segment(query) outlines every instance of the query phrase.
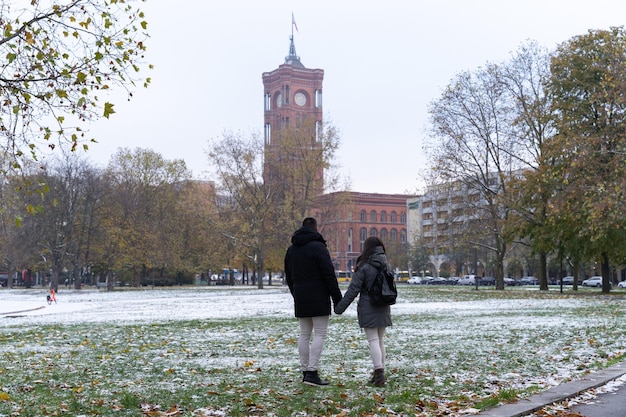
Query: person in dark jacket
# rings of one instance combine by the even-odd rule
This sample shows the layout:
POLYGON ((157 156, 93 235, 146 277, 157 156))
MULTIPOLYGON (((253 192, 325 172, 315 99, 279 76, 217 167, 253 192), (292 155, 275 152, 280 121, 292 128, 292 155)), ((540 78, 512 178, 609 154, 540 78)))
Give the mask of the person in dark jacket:
POLYGON ((327 333, 327 329, 331 312, 331 298, 334 306, 342 299, 335 272, 325 241, 322 236, 317 230, 317 221, 313 218, 309 217, 303 220, 302 227, 295 231, 291 239, 291 244, 286 253, 284 263, 287 284, 294 300, 295 314, 299 321, 300 329, 298 348, 300 363, 303 374, 303 383, 316 386, 327 385, 329 383, 320 379, 318 372, 318 365, 327 333))
POLYGON ((376 276, 379 269, 392 270, 387 261, 384 243, 377 237, 369 237, 364 241, 363 250, 356 262, 356 267, 348 289, 339 303, 335 304, 334 310, 336 314, 342 314, 359 294, 357 313, 359 326, 364 329, 369 346, 371 359, 373 364, 374 372, 369 382, 377 386, 383 386, 387 382, 384 373, 385 357, 384 336, 386 327, 392 325, 390 310, 390 306, 383 306, 373 305, 370 301, 367 289, 372 283, 376 276))

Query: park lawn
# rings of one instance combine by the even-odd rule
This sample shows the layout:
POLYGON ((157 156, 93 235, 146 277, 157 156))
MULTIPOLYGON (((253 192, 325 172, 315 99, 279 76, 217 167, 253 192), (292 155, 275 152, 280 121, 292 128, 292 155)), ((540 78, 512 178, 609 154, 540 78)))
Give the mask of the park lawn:
POLYGON ((72 320, 55 319, 54 315, 44 318, 3 318, 0 327, 0 416, 285 416, 461 416, 525 397, 623 360, 626 349, 626 307, 622 291, 606 296, 595 290, 541 292, 523 289, 494 290, 452 287, 401 286, 398 304, 392 307, 394 324, 386 336, 388 385, 382 389, 366 385, 371 369, 365 337, 356 323, 356 302, 342 316, 333 315, 319 373, 332 383, 324 388, 302 385, 297 355, 297 324, 290 309, 291 298, 287 291, 259 290, 240 292, 206 287, 197 302, 202 304, 208 317, 163 314, 197 289, 98 292, 97 297, 121 300, 108 305, 126 307, 134 294, 141 294, 141 317, 125 320, 95 320, 88 310, 80 309, 72 313, 72 320), (240 314, 250 307, 252 315, 240 314), (252 308, 265 303, 267 308, 252 308))

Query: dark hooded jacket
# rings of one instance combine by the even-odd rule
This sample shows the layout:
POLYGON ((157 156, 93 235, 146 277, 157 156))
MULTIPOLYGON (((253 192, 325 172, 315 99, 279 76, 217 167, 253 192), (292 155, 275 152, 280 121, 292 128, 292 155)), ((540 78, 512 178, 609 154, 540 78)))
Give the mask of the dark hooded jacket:
POLYGON ((302 227, 293 234, 291 241, 292 245, 288 248, 285 258, 284 265, 287 284, 294 299, 295 317, 307 317, 326 316, 331 314, 331 297, 334 306, 341 300, 342 296, 335 273, 334 267, 324 239, 321 234, 308 227, 302 227))
POLYGON ((371 304, 367 288, 371 285, 377 274, 378 268, 385 268, 390 271, 391 269, 387 262, 387 258, 382 246, 378 246, 369 258, 362 262, 358 265, 355 272, 352 276, 350 284, 342 300, 338 304, 336 302, 334 311, 338 314, 343 313, 358 295, 357 314, 360 328, 370 328, 387 327, 392 325, 390 307, 388 306, 380 306, 371 304))

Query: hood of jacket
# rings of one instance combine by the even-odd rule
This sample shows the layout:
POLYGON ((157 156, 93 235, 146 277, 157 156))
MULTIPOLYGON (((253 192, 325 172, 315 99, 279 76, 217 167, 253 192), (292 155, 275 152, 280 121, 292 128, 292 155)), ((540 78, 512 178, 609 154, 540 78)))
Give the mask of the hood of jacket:
POLYGON ((369 258, 367 262, 373 266, 377 268, 382 268, 387 266, 387 258, 382 246, 377 246, 374 250, 372 254, 369 258))
POLYGON ((301 246, 313 241, 317 241, 323 243, 325 246, 326 242, 321 234, 307 227, 302 227, 297 230, 293 234, 291 239, 291 243, 296 246, 301 246))

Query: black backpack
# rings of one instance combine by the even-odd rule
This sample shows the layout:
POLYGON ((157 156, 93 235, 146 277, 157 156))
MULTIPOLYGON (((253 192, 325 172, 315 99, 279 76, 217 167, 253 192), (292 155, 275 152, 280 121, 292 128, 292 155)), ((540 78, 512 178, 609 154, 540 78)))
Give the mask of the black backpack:
POLYGON ((397 295, 397 289, 395 284, 394 275, 385 268, 377 268, 377 274, 371 284, 367 289, 371 303, 378 306, 392 305, 396 303, 397 295))

